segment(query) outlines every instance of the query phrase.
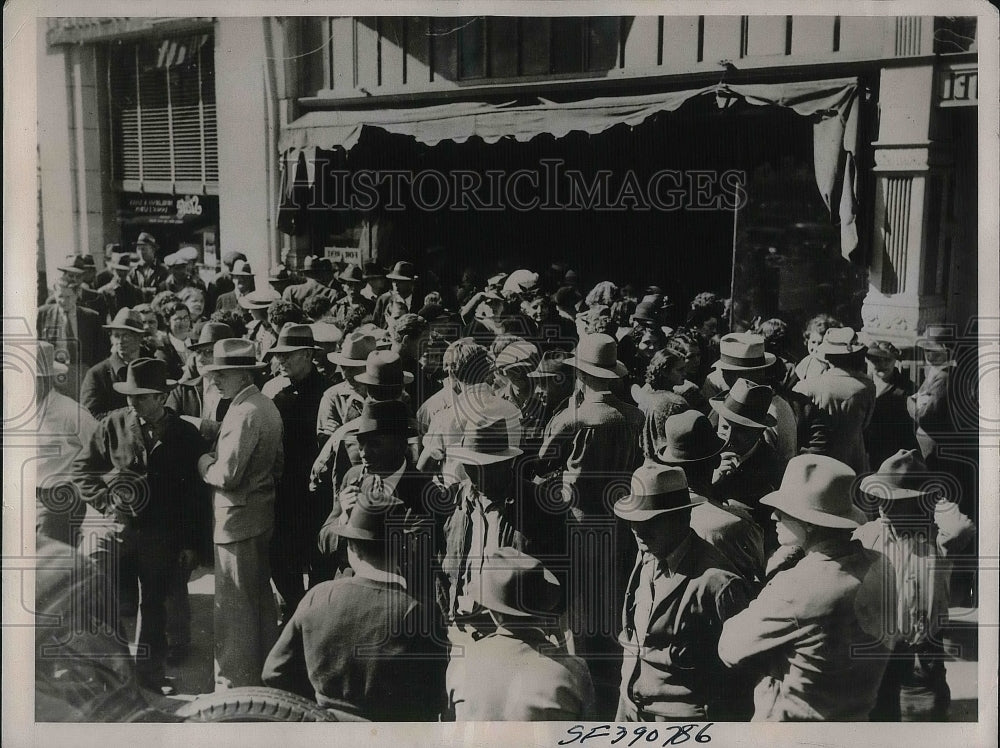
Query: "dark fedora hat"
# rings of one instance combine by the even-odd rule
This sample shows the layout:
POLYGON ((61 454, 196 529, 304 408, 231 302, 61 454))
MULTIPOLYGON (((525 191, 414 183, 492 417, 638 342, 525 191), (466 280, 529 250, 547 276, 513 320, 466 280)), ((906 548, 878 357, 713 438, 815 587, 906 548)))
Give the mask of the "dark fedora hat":
POLYGON ((334 269, 331 260, 325 257, 320 257, 306 256, 302 270, 306 275, 314 275, 322 273, 332 273, 334 269))
POLYGON ((372 262, 369 262, 364 264, 363 277, 365 279, 378 278, 386 276, 385 270, 376 263, 372 262))
POLYGON ((561 602, 560 584, 552 572, 545 568, 538 559, 511 547, 500 547, 484 561, 480 589, 477 602, 483 607, 496 612, 519 617, 537 616, 554 613, 561 602))
POLYGON ((57 268, 62 272, 74 275, 82 275, 89 270, 95 269, 96 265, 94 259, 90 254, 85 255, 72 255, 67 257, 67 263, 57 268))
POLYGON ((196 351, 212 347, 219 340, 236 337, 235 333, 229 325, 223 323, 208 321, 202 327, 197 342, 188 344, 189 349, 196 351))
POLYGON ((616 516, 629 522, 644 522, 663 514, 692 507, 705 502, 702 498, 692 499, 684 472, 680 467, 652 464, 645 464, 636 469, 631 479, 630 493, 616 502, 613 509, 616 516))
POLYGON ((367 401, 357 422, 357 435, 362 435, 371 433, 384 432, 404 434, 408 437, 416 434, 416 430, 411 423, 406 405, 402 401, 396 400, 386 400, 384 401, 367 401))
POLYGON ((917 341, 917 346, 924 350, 944 352, 949 352, 955 343, 955 331, 953 327, 948 325, 944 325, 933 324, 927 326, 923 334, 917 341))
POLYGON ((364 281, 364 274, 361 268, 355 264, 348 264, 337 276, 338 279, 344 282, 362 284, 364 281))
POLYGON ((121 307, 109 324, 103 325, 103 329, 114 330, 121 330, 136 333, 141 335, 145 333, 141 318, 138 313, 127 307, 121 307))
POLYGON ((403 502, 390 496, 382 494, 374 494, 369 491, 364 491, 351 509, 346 523, 333 526, 330 531, 342 537, 358 540, 373 541, 386 539, 386 519, 399 507, 403 506, 403 502))
POLYGON ((397 353, 388 350, 382 351, 377 350, 369 354, 366 360, 366 371, 356 376, 356 381, 367 385, 382 386, 396 386, 401 387, 413 381, 413 375, 404 370, 402 361, 397 353))
POLYGON ((776 419, 768 412, 773 396, 773 391, 769 386, 755 384, 744 378, 739 378, 728 393, 714 397, 710 401, 711 406, 726 421, 753 428, 764 428, 776 426, 776 419))
POLYGON ((257 362, 256 349, 253 342, 240 338, 229 338, 216 341, 213 346, 213 358, 210 364, 203 366, 203 371, 215 371, 233 369, 244 369, 257 370, 265 368, 266 364, 257 362))
POLYGON ((385 277, 391 280, 413 281, 417 278, 415 267, 412 262, 404 261, 400 261, 395 264, 393 268, 385 277))
POLYGON ((531 378, 539 378, 565 376, 567 373, 565 366, 569 354, 563 351, 557 350, 546 351, 542 356, 537 366, 533 371, 529 372, 527 376, 531 378))
POLYGON ((289 322, 284 325, 279 333, 276 343, 267 351, 266 355, 278 353, 289 353, 301 350, 319 350, 318 346, 316 346, 312 328, 307 324, 298 324, 289 322))
POLYGON ((177 385, 177 381, 167 378, 167 363, 159 359, 147 358, 141 358, 133 361, 128 365, 126 380, 122 382, 115 382, 111 385, 115 391, 125 395, 164 394, 170 391, 177 385))
POLYGON ((720 341, 720 358, 716 361, 714 368, 733 371, 766 369, 775 363, 776 355, 765 351, 765 341, 762 336, 752 333, 731 333, 722 337, 720 341))
POLYGON ((644 300, 638 303, 631 319, 635 322, 642 322, 656 324, 660 324, 659 306, 653 302, 644 300))
POLYGON ((159 245, 156 239, 150 234, 146 232, 141 232, 135 242, 135 247, 143 244, 158 248, 159 245))
POLYGON ((877 472, 862 478, 859 485, 860 491, 873 498, 883 500, 898 500, 937 495, 940 491, 930 479, 933 477, 916 449, 906 450, 901 449, 882 463, 877 472))
POLYGON ((704 460, 718 455, 726 444, 725 440, 718 436, 708 417, 693 409, 667 417, 663 425, 664 443, 657 453, 657 460, 668 465, 679 465, 704 460))
POLYGON ((482 414, 477 422, 466 424, 460 443, 456 446, 448 447, 447 452, 448 457, 462 464, 487 465, 512 459, 522 454, 523 450, 511 446, 506 418, 499 414, 495 418, 489 414, 482 414))

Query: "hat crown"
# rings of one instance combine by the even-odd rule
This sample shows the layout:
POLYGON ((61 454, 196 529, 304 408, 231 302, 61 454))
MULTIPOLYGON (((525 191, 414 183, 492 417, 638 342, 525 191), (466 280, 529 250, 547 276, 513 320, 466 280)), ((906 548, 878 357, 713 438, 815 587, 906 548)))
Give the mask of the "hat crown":
POLYGON ((891 489, 899 489, 904 491, 923 494, 935 491, 935 487, 929 485, 930 475, 926 466, 917 449, 901 450, 884 461, 875 474, 866 478, 862 487, 868 493, 882 493, 876 488, 891 489))
POLYGON ((751 333, 731 333, 722 337, 720 341, 720 353, 736 359, 763 359, 765 351, 765 342, 762 336, 751 333))
POLYGON ((286 346, 297 347, 314 347, 315 343, 312 329, 309 325, 287 322, 282 328, 278 336, 276 347, 282 347, 286 346))
POLYGON ((342 356, 348 359, 367 361, 368 356, 376 349, 376 342, 373 336, 357 331, 352 331, 345 339, 342 345, 341 352, 342 356))
POLYGON ((663 427, 665 443, 659 456, 666 461, 674 460, 695 461, 712 457, 718 454, 724 442, 717 434, 708 417, 694 409, 667 417, 663 427))
POLYGON ((630 521, 644 521, 660 513, 664 513, 684 508, 692 504, 685 473, 680 467, 646 463, 635 470, 631 478, 629 494, 616 502, 614 509, 616 515, 630 521))
POLYGON ((364 274, 361 268, 355 264, 350 264, 338 274, 339 279, 350 282, 362 283, 364 279, 364 274))
POLYGON ((365 374, 369 384, 385 386, 402 386, 404 382, 404 371, 402 361, 397 353, 393 351, 382 351, 376 350, 367 356, 365 374))
POLYGON ((617 344, 611 336, 603 333, 593 333, 581 336, 576 352, 578 360, 604 368, 614 368, 617 362, 617 344))
POLYGON ((487 454, 501 454, 507 451, 511 447, 506 420, 501 417, 485 421, 467 423, 464 428, 462 437, 459 447, 476 452, 487 454))
POLYGON ((520 616, 542 615, 553 612, 559 604, 561 593, 559 583, 538 559, 513 548, 500 547, 487 560, 482 571, 482 591, 479 597, 480 604, 489 609, 520 616))
POLYGON ((225 323, 213 322, 209 321, 202 326, 197 343, 199 345, 206 344, 229 338, 234 338, 235 334, 231 327, 225 323))
POLYGON ((142 321, 139 313, 127 307, 122 307, 115 315, 112 321, 108 327, 115 328, 126 328, 134 332, 140 333, 144 332, 142 321))
POLYGON ((389 495, 382 493, 375 493, 364 489, 351 511, 346 525, 358 531, 356 539, 363 539, 368 538, 374 540, 385 539, 386 521, 390 514, 398 507, 402 506, 403 502, 389 495))
POLYGON ((125 384, 127 388, 156 390, 166 393, 170 386, 167 379, 167 366, 165 362, 159 359, 149 358, 141 358, 133 361, 128 366, 125 384))
POLYGON ((827 456, 806 454, 792 458, 786 468, 779 491, 784 498, 781 510, 796 517, 796 509, 847 518, 851 518, 854 511, 852 500, 852 489, 856 476, 855 472, 846 464, 827 456))
POLYGON ((773 396, 773 391, 769 386, 756 384, 744 378, 739 378, 726 395, 723 404, 726 409, 739 416, 762 424, 768 413, 773 396))
POLYGON ((415 277, 415 267, 412 262, 404 261, 397 261, 393 267, 391 275, 399 276, 404 278, 411 279, 415 277))
POLYGON ((534 368, 539 359, 539 352, 537 346, 527 341, 521 340, 517 340, 507 345, 497 356, 495 362, 496 367, 499 368, 516 364, 527 364, 534 368))
POLYGON ((240 338, 229 338, 216 341, 213 348, 213 365, 253 365, 257 363, 254 342, 240 338))
POLYGON ((404 402, 397 400, 386 400, 384 401, 367 401, 364 406, 358 424, 358 433, 362 434, 377 431, 385 431, 396 432, 400 434, 407 434, 409 427, 409 415, 404 402))
POLYGON ((236 259, 233 263, 230 273, 233 275, 252 275, 253 272, 248 262, 244 259, 236 259))
POLYGON ((150 234, 146 232, 141 232, 138 237, 136 241, 136 245, 143 244, 147 244, 155 247, 158 246, 157 240, 150 234))

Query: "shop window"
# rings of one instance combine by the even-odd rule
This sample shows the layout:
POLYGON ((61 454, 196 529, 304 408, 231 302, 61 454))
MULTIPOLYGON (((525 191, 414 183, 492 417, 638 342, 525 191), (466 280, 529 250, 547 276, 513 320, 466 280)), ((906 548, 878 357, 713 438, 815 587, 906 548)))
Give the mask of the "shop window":
POLYGON ((112 174, 124 189, 133 191, 203 193, 216 191, 218 183, 218 145, 212 35, 204 35, 144 40, 113 45, 110 50, 108 77, 110 120, 113 135, 112 174))

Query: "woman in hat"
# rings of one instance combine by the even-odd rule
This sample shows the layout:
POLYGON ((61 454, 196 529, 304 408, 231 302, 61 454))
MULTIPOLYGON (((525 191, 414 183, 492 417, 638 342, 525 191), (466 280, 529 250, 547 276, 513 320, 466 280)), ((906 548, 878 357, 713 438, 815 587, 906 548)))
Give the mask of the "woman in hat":
POLYGON ((871 420, 865 432, 865 443, 871 465, 879 465, 901 449, 907 450, 917 448, 914 423, 907 410, 907 398, 914 393, 914 386, 907 375, 896 366, 901 352, 889 341, 873 341, 866 351, 867 371, 875 386, 875 399, 871 420))
POLYGON ((877 508, 878 517, 856 530, 854 536, 865 547, 883 554, 894 569, 898 596, 896 629, 900 638, 893 650, 879 693, 878 704, 871 718, 886 721, 915 720, 947 721, 950 693, 946 678, 941 628, 947 619, 950 601, 949 588, 953 557, 965 549, 975 536, 975 527, 954 502, 942 498, 939 492, 939 478, 930 473, 915 449, 898 451, 883 462, 877 473, 863 478, 859 486, 862 497, 877 508))
POLYGON ((804 555, 794 565, 778 572, 746 609, 724 623, 718 652, 725 665, 751 667, 761 676, 754 693, 754 721, 867 721, 873 708, 892 642, 888 637, 895 619, 893 578, 882 557, 852 540, 852 532, 865 522, 865 515, 851 503, 855 474, 848 466, 829 457, 803 454, 789 461, 780 488, 760 501, 772 509, 780 544, 800 547, 804 555))

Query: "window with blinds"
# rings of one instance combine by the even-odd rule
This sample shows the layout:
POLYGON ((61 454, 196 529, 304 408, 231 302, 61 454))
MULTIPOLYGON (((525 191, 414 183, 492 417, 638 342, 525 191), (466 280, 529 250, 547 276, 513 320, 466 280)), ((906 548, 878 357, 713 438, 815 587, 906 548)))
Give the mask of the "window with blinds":
POLYGON ((114 44, 110 49, 108 70, 109 114, 112 136, 112 174, 126 191, 218 194, 218 146, 214 73, 213 37, 209 33, 191 36, 151 39, 114 44))

